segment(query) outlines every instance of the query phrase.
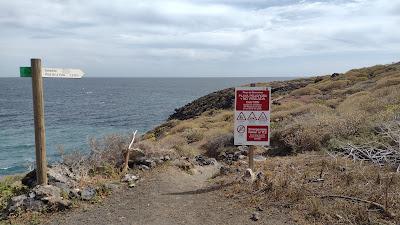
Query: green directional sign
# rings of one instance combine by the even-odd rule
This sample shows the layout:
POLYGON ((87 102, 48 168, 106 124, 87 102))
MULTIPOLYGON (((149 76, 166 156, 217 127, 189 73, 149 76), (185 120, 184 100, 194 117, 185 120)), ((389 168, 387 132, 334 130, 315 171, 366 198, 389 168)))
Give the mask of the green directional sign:
POLYGON ((32 77, 31 68, 32 67, 20 67, 20 77, 32 77))

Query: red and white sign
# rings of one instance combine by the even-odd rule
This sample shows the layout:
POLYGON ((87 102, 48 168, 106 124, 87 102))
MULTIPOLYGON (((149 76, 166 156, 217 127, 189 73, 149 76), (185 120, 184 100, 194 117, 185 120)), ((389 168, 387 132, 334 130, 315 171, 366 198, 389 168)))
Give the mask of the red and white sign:
POLYGON ((239 87, 235 89, 235 114, 234 145, 260 145, 264 146, 269 145, 270 125, 270 113, 271 93, 271 89, 268 87, 239 87))

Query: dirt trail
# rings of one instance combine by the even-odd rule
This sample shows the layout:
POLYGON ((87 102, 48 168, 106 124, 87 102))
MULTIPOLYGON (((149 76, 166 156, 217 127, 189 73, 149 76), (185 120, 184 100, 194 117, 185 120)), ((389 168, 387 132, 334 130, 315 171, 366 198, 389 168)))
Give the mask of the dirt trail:
POLYGON ((192 225, 243 224, 286 224, 280 216, 276 216, 262 219, 256 222, 250 220, 249 218, 254 209, 245 209, 218 194, 218 189, 214 188, 210 188, 210 183, 208 180, 217 169, 213 166, 199 167, 197 172, 192 176, 174 167, 167 167, 162 171, 152 174, 143 181, 138 183, 137 187, 130 189, 124 189, 117 191, 100 205, 95 205, 87 209, 79 209, 56 216, 49 224, 72 224, 76 225, 83 224, 87 225, 92 224, 100 225, 102 224, 161 225, 172 225, 179 224, 192 225))

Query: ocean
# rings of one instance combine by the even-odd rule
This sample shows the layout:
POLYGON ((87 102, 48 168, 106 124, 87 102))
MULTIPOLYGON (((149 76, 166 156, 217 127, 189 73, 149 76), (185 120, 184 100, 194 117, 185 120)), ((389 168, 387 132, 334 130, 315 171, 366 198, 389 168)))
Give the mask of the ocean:
MULTIPOLYGON (((108 134, 116 133, 125 134, 134 130, 144 133, 165 121, 174 109, 182 106, 197 98, 217 90, 253 82, 265 82, 275 80, 284 80, 290 78, 272 78, 94 78, 72 79, 44 79, 46 142, 48 162, 54 162, 60 158, 57 149, 60 145, 68 152, 73 150, 88 151, 88 138, 93 137, 101 137, 108 134)), ((31 81, 29 78, 0 78, 0 176, 26 172, 34 166, 35 152, 31 81)))

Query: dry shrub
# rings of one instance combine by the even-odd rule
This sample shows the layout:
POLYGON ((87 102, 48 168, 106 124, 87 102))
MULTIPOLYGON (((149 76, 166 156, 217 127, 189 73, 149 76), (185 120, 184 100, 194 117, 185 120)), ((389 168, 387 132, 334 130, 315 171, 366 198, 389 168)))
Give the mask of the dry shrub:
POLYGON ((187 144, 186 139, 183 137, 179 135, 169 135, 164 138, 160 140, 160 145, 167 149, 173 149, 175 146, 179 146, 187 144))
POLYGON ((343 99, 339 98, 331 98, 333 99, 329 99, 322 102, 322 104, 323 104, 331 108, 335 108, 339 105, 342 100, 343 102, 343 99))
POLYGON ((196 148, 190 145, 186 144, 182 145, 177 145, 173 147, 176 152, 179 156, 182 156, 191 158, 197 155, 199 155, 199 149, 196 148))
POLYGON ((281 105, 272 105, 272 113, 279 111, 287 111, 292 110, 299 107, 304 105, 304 103, 297 101, 289 101, 281 103, 281 105))
POLYGON ((170 120, 168 121, 153 129, 153 130, 148 132, 144 135, 143 135, 142 139, 146 139, 157 140, 162 137, 166 135, 170 130, 171 128, 176 126, 179 122, 178 120, 170 120))
POLYGON ((312 103, 310 104, 304 105, 300 107, 294 109, 290 111, 290 115, 295 117, 305 115, 311 113, 315 114, 330 113, 334 111, 330 108, 326 106, 321 104, 312 103))
POLYGON ((186 139, 188 144, 192 143, 197 142, 202 140, 204 136, 204 131, 205 129, 198 128, 194 128, 192 129, 188 129, 183 132, 183 135, 186 139))
POLYGON ((144 151, 145 155, 148 157, 155 157, 160 158, 158 157, 169 155, 167 156, 173 157, 177 156, 176 152, 172 149, 170 148, 166 148, 166 146, 162 146, 159 142, 153 141, 146 139, 148 140, 142 140, 137 143, 135 143, 135 147, 140 149, 144 151))
POLYGON ((384 105, 381 100, 374 97, 371 93, 367 92, 361 92, 352 95, 346 98, 338 107, 338 111, 341 112, 347 112, 351 111, 358 110, 364 111, 372 114, 381 111, 384 107, 384 105))
POLYGON ((272 145, 276 148, 283 149, 292 153, 302 152, 307 151, 315 151, 320 150, 324 143, 328 141, 330 136, 329 129, 326 127, 329 126, 329 121, 324 118, 324 114, 316 115, 311 114, 296 118, 296 120, 279 129, 276 129, 272 134, 272 145))
POLYGON ((235 147, 234 146, 233 139, 233 134, 231 133, 223 133, 225 134, 218 135, 211 138, 205 143, 200 147, 206 151, 205 154, 210 157, 217 158, 223 152, 230 150, 235 147))
POLYGON ((320 90, 323 91, 328 91, 336 89, 340 89, 345 87, 349 85, 352 82, 349 80, 329 80, 315 84, 315 87, 320 90))
POLYGON ((379 167, 366 163, 362 164, 339 158, 335 158, 322 154, 312 154, 308 153, 295 156, 278 157, 270 158, 264 163, 257 164, 258 170, 263 171, 266 177, 262 185, 252 186, 246 183, 230 187, 225 190, 226 195, 232 197, 240 196, 242 206, 259 206, 268 210, 278 210, 288 215, 288 217, 296 220, 296 224, 399 224, 400 218, 400 189, 398 185, 400 181, 400 175, 385 167, 379 167), (335 198, 322 198, 329 195, 337 195, 348 196, 375 202, 385 206, 388 211, 394 214, 394 218, 388 217, 373 208, 368 204, 335 198))
POLYGON ((310 86, 307 86, 303 88, 300 88, 291 92, 291 94, 295 96, 310 95, 320 94, 321 92, 320 90, 310 86))
POLYGON ((194 128, 198 128, 198 124, 194 122, 191 118, 191 120, 180 121, 177 125, 171 128, 169 134, 174 134, 184 132, 186 130, 194 128))
POLYGON ((384 77, 377 81, 377 83, 375 87, 377 89, 381 88, 395 85, 399 85, 400 83, 400 77, 384 77))

